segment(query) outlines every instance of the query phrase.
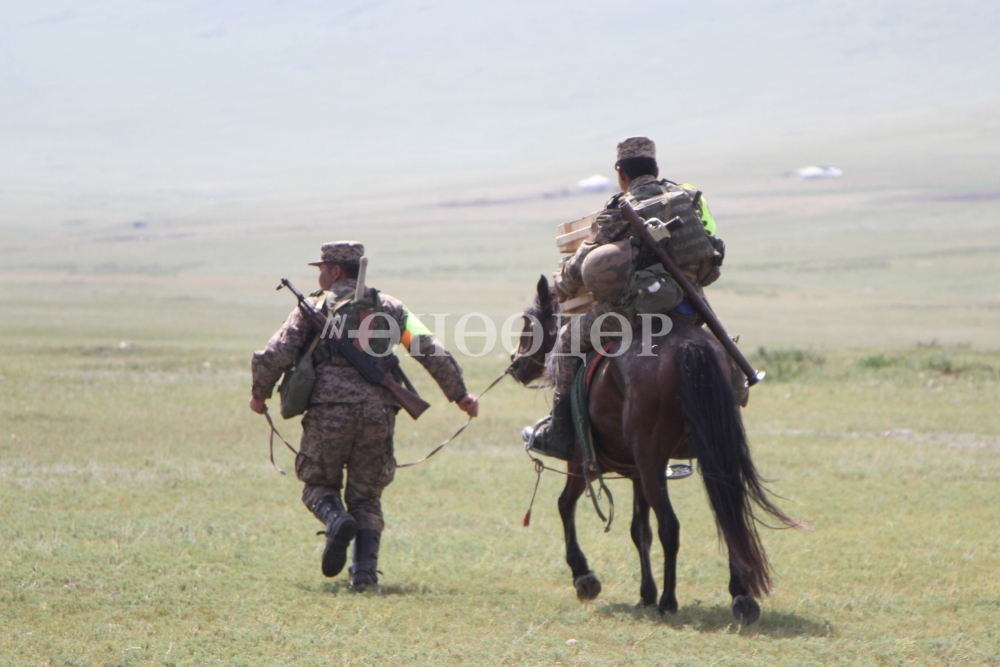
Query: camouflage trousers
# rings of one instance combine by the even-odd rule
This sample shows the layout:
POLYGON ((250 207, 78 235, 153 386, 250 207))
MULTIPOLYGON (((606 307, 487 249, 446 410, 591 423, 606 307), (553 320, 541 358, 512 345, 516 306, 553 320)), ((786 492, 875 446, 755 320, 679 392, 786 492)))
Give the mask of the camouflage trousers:
POLYGON ((300 451, 295 464, 297 477, 305 484, 302 494, 303 503, 311 510, 320 499, 328 495, 339 495, 343 488, 346 509, 357 522, 360 529, 369 529, 381 532, 384 526, 380 499, 383 491, 393 481, 395 470, 393 435, 396 415, 394 408, 375 402, 358 404, 327 404, 310 407, 302 420, 303 428, 300 451), (344 484, 344 470, 346 466, 347 472, 346 488, 344 484))
POLYGON ((620 334, 625 327, 631 328, 632 324, 624 310, 615 304, 605 302, 599 304, 586 312, 564 324, 560 327, 558 339, 550 358, 553 379, 556 393, 568 395, 574 378, 588 353, 595 349, 595 343, 599 342, 602 347, 608 343, 620 339, 616 336, 609 336, 605 334, 620 334), (592 331, 599 318, 606 315, 597 329, 592 331))

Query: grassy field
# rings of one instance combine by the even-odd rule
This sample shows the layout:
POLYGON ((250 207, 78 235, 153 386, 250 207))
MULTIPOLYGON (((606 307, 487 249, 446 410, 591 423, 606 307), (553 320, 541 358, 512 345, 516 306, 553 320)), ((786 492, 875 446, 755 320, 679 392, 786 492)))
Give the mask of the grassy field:
MULTIPOLYGON (((666 3, 493 3, 78 3, 58 1, 0 7, 0 636, 0 667, 405 665, 968 665, 1000 667, 1000 177, 996 3, 764 3, 679 8, 666 3), (498 324, 529 304, 539 274, 556 268, 555 225, 594 212, 610 193, 580 194, 575 183, 595 173, 611 178, 614 142, 635 133, 655 138, 662 175, 703 189, 728 247, 722 278, 708 290, 714 308, 754 362, 769 372, 744 412, 755 460, 788 513, 809 523, 812 532, 766 531, 777 583, 756 626, 740 629, 729 612, 728 572, 699 477, 671 483, 670 494, 682 524, 677 615, 638 608, 639 563, 629 535, 631 489, 611 481, 619 513, 609 534, 585 502, 579 508, 580 541, 604 587, 600 600, 581 605, 571 584, 555 502, 564 479, 544 474, 529 529, 521 525, 536 480, 518 431, 548 411, 549 394, 502 383, 483 400, 481 416, 458 441, 424 465, 401 470, 386 494, 380 588, 362 593, 320 575, 321 525, 300 505, 300 484, 269 466, 266 422, 249 411, 249 361, 292 309, 289 294, 273 292, 282 275, 309 291, 321 242, 357 238, 368 247, 370 281, 421 314, 449 314, 441 332, 452 350, 457 317, 478 310, 498 324), (842 168, 843 178, 803 182, 794 171, 816 163, 842 168)), ((417 422, 398 420, 397 459, 417 460, 465 421, 412 361, 403 361, 434 407, 417 422)), ((477 393, 505 367, 504 353, 462 359, 470 390, 477 393)), ((300 436, 295 420, 278 424, 290 441, 300 436)), ((281 447, 277 463, 290 470, 292 455, 281 447)))
MULTIPOLYGON (((426 464, 399 472, 385 499, 386 524, 379 590, 358 594, 343 576, 328 581, 319 574, 320 526, 299 504, 299 483, 272 470, 267 460, 265 423, 247 410, 248 356, 283 318, 289 303, 265 293, 271 282, 219 277, 82 276, 50 282, 11 276, 5 283, 0 407, 0 665, 347 665, 418 664, 773 665, 998 664, 1000 648, 994 621, 1000 607, 999 417, 1000 354, 962 345, 764 347, 751 357, 771 374, 754 392, 746 416, 757 463, 790 513, 811 523, 814 532, 767 532, 765 540, 779 578, 758 624, 741 632, 729 614, 725 564, 699 479, 675 482, 670 491, 682 523, 678 614, 664 617, 637 607, 639 564, 628 534, 630 488, 612 482, 619 514, 610 535, 581 503, 581 542, 605 588, 599 601, 578 603, 563 558, 562 528, 554 505, 563 479, 544 474, 530 528, 521 525, 535 478, 518 442, 518 428, 545 412, 547 396, 505 382, 484 399, 483 415, 459 441, 426 464), (194 299, 200 280, 205 280, 233 298, 194 299)), ((460 413, 439 400, 419 424, 401 418, 396 444, 399 461, 417 459, 462 422, 460 413)), ((471 390, 483 388, 506 364, 494 355, 464 361, 471 390)), ((419 368, 412 373, 429 396, 437 394, 419 368)), ((285 436, 297 438, 297 424, 285 422, 285 436)), ((291 468, 291 456, 282 450, 278 465, 291 468)))
MULTIPOLYGON (((481 416, 460 440, 423 466, 400 471, 386 494, 380 589, 361 594, 319 573, 320 525, 300 506, 298 481, 275 472, 267 462, 266 423, 248 411, 249 360, 292 309, 289 295, 273 291, 281 275, 310 290, 316 275, 308 266, 323 241, 359 237, 368 247, 371 283, 404 300, 417 313, 449 313, 443 332, 450 348, 457 316, 479 310, 498 323, 529 303, 538 274, 555 266, 554 225, 600 207, 603 195, 541 196, 559 185, 543 171, 499 185, 398 192, 374 205, 367 199, 229 202, 164 212, 154 199, 108 197, 103 206, 60 204, 0 220, 0 665, 380 665, 385 664, 790 665, 1000 665, 995 617, 1000 611, 1000 344, 999 190, 993 174, 979 169, 998 152, 994 134, 885 128, 876 134, 828 139, 825 150, 850 170, 842 180, 808 183, 775 175, 801 159, 792 145, 690 162, 690 170, 668 173, 705 189, 729 249, 722 279, 708 290, 713 306, 769 378, 754 390, 745 416, 756 462, 789 513, 810 523, 813 532, 766 532, 778 584, 757 625, 742 630, 732 625, 725 564, 699 479, 680 480, 670 490, 682 524, 677 615, 662 617, 638 607, 639 563, 628 533, 630 488, 612 481, 619 514, 610 535, 581 503, 580 541, 604 587, 601 600, 579 604, 567 570, 556 503, 563 479, 545 473, 529 529, 520 525, 536 480, 517 433, 548 410, 548 395, 503 383, 484 399, 481 416)), ((402 417, 396 434, 399 461, 418 459, 464 421, 410 361, 405 362, 435 407, 416 423, 402 417)), ((499 349, 464 362, 471 391, 478 392, 506 366, 499 349)), ((291 441, 299 436, 296 421, 279 425, 291 441)), ((282 448, 278 465, 293 466, 282 448)))

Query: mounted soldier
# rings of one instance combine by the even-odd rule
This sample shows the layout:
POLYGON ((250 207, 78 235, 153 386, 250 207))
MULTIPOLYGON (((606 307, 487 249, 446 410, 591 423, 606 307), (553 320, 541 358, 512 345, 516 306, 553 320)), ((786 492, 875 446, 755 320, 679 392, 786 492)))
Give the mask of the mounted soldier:
MULTIPOLYGON (((597 303, 579 317, 561 326, 557 343, 549 360, 549 372, 555 386, 551 418, 525 430, 524 437, 537 452, 567 461, 572 458, 575 438, 568 395, 573 381, 586 356, 598 343, 636 325, 638 315, 652 313, 699 325, 703 323, 676 280, 664 268, 650 248, 643 244, 622 214, 621 207, 626 201, 643 220, 658 222, 679 219, 660 243, 699 293, 718 278, 726 246, 715 236, 716 224, 701 192, 689 185, 660 179, 654 142, 646 137, 630 137, 618 142, 615 167, 621 192, 610 199, 596 218, 588 238, 573 255, 563 260, 555 276, 555 292, 560 303, 587 289, 597 303)), ((745 406, 747 397, 744 377, 735 369, 733 384, 738 404, 745 406)))
MULTIPOLYGON (((721 539, 728 548, 732 614, 741 625, 754 624, 761 612, 757 598, 769 593, 771 585, 771 567, 756 526, 764 513, 787 527, 805 527, 773 504, 752 459, 740 408, 746 404, 747 388, 765 377, 741 353, 703 297, 703 288, 718 278, 724 246, 714 238, 714 223, 700 192, 690 186, 659 179, 653 143, 645 137, 632 137, 619 142, 617 169, 622 193, 611 199, 600 213, 560 227, 557 243, 574 254, 561 264, 553 291, 544 275, 538 281, 535 303, 525 311, 520 343, 512 358, 511 376, 526 387, 546 371, 555 382, 553 413, 524 431, 526 449, 567 460, 566 483, 558 502, 566 548, 566 559, 579 600, 596 600, 603 586, 576 540, 575 505, 586 490, 609 531, 615 507, 603 475, 612 473, 632 481, 633 492, 631 536, 640 556, 640 605, 655 606, 661 613, 678 611, 676 592, 680 523, 670 502, 668 484, 693 474, 693 465, 670 464, 671 460, 696 459, 721 539), (659 599, 649 551, 655 534, 659 537, 664 559, 662 594, 659 599), (604 494, 611 509, 606 518, 597 501, 604 494), (572 317, 557 333, 557 321, 567 314, 572 317), (650 510, 656 515, 657 531, 650 526, 650 510), (574 251, 570 245, 588 239, 574 251)), ((535 459, 538 474, 547 466, 535 459)))

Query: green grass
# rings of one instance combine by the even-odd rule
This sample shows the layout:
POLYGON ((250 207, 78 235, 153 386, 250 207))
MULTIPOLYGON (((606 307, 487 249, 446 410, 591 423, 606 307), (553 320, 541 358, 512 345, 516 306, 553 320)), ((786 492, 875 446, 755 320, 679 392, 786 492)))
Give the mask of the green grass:
MULTIPOLYGON (((998 199, 925 201, 919 195, 997 189, 989 173, 945 138, 920 161, 906 157, 924 145, 892 131, 877 143, 843 148, 872 155, 838 182, 807 183, 770 177, 838 146, 809 145, 809 151, 758 150, 747 163, 702 164, 689 178, 709 195, 729 251, 721 280, 708 290, 713 307, 768 379, 753 389, 745 417, 756 462, 789 513, 810 523, 813 532, 764 531, 777 577, 758 624, 744 631, 732 625, 725 563, 699 478, 672 482, 670 493, 682 525, 676 616, 637 609, 640 568, 629 534, 631 489, 612 481, 618 513, 610 535, 584 501, 579 510, 580 541, 605 588, 598 602, 579 604, 564 560, 562 530, 555 503, 564 479, 550 472, 542 478, 530 528, 521 527, 536 477, 520 446, 519 429, 547 412, 549 395, 504 382, 483 400, 482 415, 459 440, 422 466, 401 470, 386 493, 381 588, 362 594, 320 575, 321 525, 300 505, 300 483, 270 468, 265 421, 249 412, 249 359, 292 309, 288 294, 273 292, 281 275, 310 290, 316 275, 306 266, 324 240, 361 237, 369 248, 371 282, 423 313, 483 311, 499 321, 529 304, 539 274, 555 267, 554 226, 600 207, 603 195, 486 207, 440 208, 455 188, 444 178, 434 191, 388 197, 377 206, 362 197, 297 206, 276 201, 152 219, 157 240, 141 241, 124 212, 79 213, 74 205, 0 225, 0 665, 654 665, 1000 665, 1000 484, 1000 354, 998 350, 998 199)), ((399 461, 419 459, 464 421, 414 363, 403 361, 434 407, 417 422, 401 417, 396 440, 399 461)), ((479 391, 504 368, 504 358, 463 359, 471 391, 479 391)), ((549 184, 520 181, 514 194, 542 192, 549 184)), ((278 425, 293 443, 300 433, 295 419, 278 425)), ((293 458, 281 446, 278 465, 291 470, 293 458)), ((660 580, 660 546, 653 544, 655 570, 660 580)), ((988 140, 975 156, 996 154, 988 140)), ((670 174, 686 178, 682 159, 670 174)))
MULTIPOLYGON (((505 382, 484 399, 483 415, 460 440, 423 466, 400 471, 386 494, 381 587, 362 594, 349 589, 345 575, 329 581, 319 573, 320 527, 298 500, 300 484, 273 471, 267 460, 265 423, 247 410, 247 351, 235 344, 137 344, 127 350, 109 342, 43 340, 33 345, 7 344, 0 354, 0 497, 0 665, 356 665, 401 664, 776 665, 997 664, 1000 640, 993 628, 1000 605, 1000 489, 1000 418, 997 413, 1000 355, 956 347, 825 351, 824 362, 783 378, 770 378, 753 390, 746 416, 756 462, 790 513, 811 523, 814 532, 766 531, 765 538, 778 577, 758 625, 740 631, 728 610, 727 574, 699 478, 672 484, 671 493, 682 525, 677 614, 664 617, 638 607, 638 561, 628 533, 630 487, 612 482, 619 514, 609 535, 585 503, 579 507, 581 542, 605 588, 600 600, 577 603, 564 557, 556 502, 563 478, 544 474, 530 529, 521 526, 535 477, 518 444, 518 429, 545 411, 545 396, 505 382)), ((412 372, 437 405, 417 423, 401 418, 396 453, 400 461, 417 459, 463 420, 437 397, 425 374, 412 372)), ((498 358, 465 360, 471 389, 482 388, 505 364, 498 358)), ((290 439, 299 433, 294 421, 278 424, 290 439)), ((291 468, 290 454, 280 451, 279 466, 291 468)), ((660 579, 660 545, 654 544, 654 562, 660 579)))

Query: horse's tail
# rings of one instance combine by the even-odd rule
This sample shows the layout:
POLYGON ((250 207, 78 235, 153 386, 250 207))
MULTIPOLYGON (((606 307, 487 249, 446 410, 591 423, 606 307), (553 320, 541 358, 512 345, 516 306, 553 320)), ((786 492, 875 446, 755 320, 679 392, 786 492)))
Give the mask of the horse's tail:
POLYGON ((684 345, 679 352, 680 388, 679 393, 683 416, 689 430, 687 436, 696 455, 717 525, 720 539, 725 541, 733 564, 747 590, 753 595, 767 595, 771 586, 770 567, 756 527, 757 518, 753 511, 753 503, 788 527, 799 527, 801 523, 788 517, 770 501, 751 457, 740 413, 730 385, 721 368, 713 346, 705 340, 684 345))

